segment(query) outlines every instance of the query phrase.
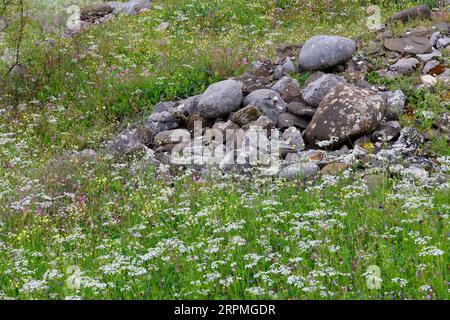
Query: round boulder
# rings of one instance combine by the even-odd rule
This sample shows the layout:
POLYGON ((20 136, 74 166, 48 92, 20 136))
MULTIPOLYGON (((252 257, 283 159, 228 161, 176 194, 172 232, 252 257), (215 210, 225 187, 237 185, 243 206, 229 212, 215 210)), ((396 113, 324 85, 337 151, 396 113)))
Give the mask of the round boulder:
POLYGON ((313 37, 306 41, 306 42, 302 48, 299 57, 299 63, 302 68, 306 70, 319 70, 329 68, 335 66, 344 62, 351 58, 356 48, 356 43, 352 40, 344 37, 336 36, 319 35, 313 37))
POLYGON ((385 111, 385 105, 382 97, 364 89, 353 86, 343 85, 339 85, 331 90, 325 98, 321 102, 306 130, 305 135, 306 140, 313 146, 328 148, 334 148, 340 146, 346 141, 371 133, 378 127, 385 111))

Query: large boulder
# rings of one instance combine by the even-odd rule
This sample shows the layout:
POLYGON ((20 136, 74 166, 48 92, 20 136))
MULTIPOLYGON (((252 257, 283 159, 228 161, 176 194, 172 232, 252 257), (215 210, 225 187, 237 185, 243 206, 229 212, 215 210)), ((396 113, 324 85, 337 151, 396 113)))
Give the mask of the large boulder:
POLYGON ((326 96, 331 89, 337 86, 342 84, 346 84, 346 82, 343 78, 333 74, 325 74, 313 82, 312 82, 307 85, 303 90, 302 96, 303 100, 313 107, 317 107, 322 99, 326 96))
POLYGON ((373 132, 379 125, 385 111, 385 105, 382 97, 367 90, 352 86, 344 85, 339 85, 331 90, 325 98, 321 102, 306 130, 305 135, 306 140, 313 146, 331 148, 337 147, 350 140, 373 132))
POLYGON ((199 100, 197 110, 200 115, 205 118, 217 118, 225 116, 234 111, 238 110, 242 102, 243 97, 242 90, 242 85, 240 82, 233 80, 227 80, 215 83, 208 87, 199 100))
POLYGON ((320 36, 315 36, 306 41, 306 42, 302 48, 299 57, 299 63, 302 68, 306 70, 319 70, 329 68, 335 66, 344 62, 351 58, 356 48, 356 45, 354 41, 350 39, 338 36, 318 35, 320 36))

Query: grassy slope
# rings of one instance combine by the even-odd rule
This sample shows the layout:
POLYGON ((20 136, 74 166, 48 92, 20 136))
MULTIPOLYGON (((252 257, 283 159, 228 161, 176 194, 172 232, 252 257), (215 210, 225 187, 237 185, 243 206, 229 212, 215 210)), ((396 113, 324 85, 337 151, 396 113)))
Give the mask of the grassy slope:
MULTIPOLYGON (((188 176, 170 186, 151 178, 151 171, 132 176, 119 166, 110 165, 107 160, 96 166, 73 164, 63 168, 42 169, 48 159, 64 150, 98 146, 102 139, 138 114, 145 115, 157 101, 199 93, 210 83, 242 72, 250 60, 273 56, 277 44, 300 42, 317 33, 331 33, 367 39, 365 12, 356 2, 337 3, 333 14, 307 2, 278 1, 285 13, 274 14, 274 5, 264 1, 187 1, 177 0, 136 17, 121 17, 71 40, 54 39, 53 47, 27 47, 27 80, 8 96, 2 95, 3 102, 24 98, 19 108, 2 108, 0 167, 0 209, 3 213, 0 228, 0 291, 7 297, 30 298, 60 298, 76 295, 86 298, 239 298, 266 297, 291 298, 381 298, 447 298, 448 186, 438 189, 439 182, 412 183, 397 175, 373 193, 364 192, 358 177, 341 177, 338 182, 323 181, 322 187, 304 191, 303 185, 269 181, 193 182, 188 176), (85 275, 81 291, 69 290, 64 283, 66 268, 76 264, 85 275), (368 290, 363 273, 374 263, 382 269, 383 287, 379 290, 368 290), (171 23, 168 30, 160 32, 154 29, 163 21, 171 23), (396 278, 408 280, 403 287, 396 278)), ((414 111, 401 120, 407 123, 419 122, 425 129, 432 124, 419 111, 431 110, 433 118, 442 110, 443 91, 432 93, 412 89, 416 76, 401 82, 386 83, 393 88, 400 87, 408 93, 408 107, 414 111)), ((448 155, 448 144, 437 140, 434 147, 443 155, 448 155)), ((386 17, 398 9, 390 4, 382 10, 386 17)), ((372 82, 387 82, 371 75, 372 82)))

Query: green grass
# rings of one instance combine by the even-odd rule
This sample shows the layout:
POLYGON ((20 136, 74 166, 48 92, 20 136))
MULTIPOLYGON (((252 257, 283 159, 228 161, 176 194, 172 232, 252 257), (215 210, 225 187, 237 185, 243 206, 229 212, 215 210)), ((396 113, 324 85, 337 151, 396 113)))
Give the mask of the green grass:
MULTIPOLYGON (((0 276, 0 287, 6 297, 47 299, 78 295, 84 299, 99 298, 128 299, 207 298, 212 299, 267 298, 290 299, 415 299, 444 299, 448 297, 447 277, 448 255, 448 189, 438 190, 431 182, 428 186, 406 179, 390 179, 372 193, 365 191, 356 173, 352 179, 339 178, 334 182, 326 181, 316 184, 288 183, 281 181, 230 178, 220 183, 214 180, 193 182, 189 174, 170 184, 154 180, 151 170, 131 178, 122 170, 110 171, 104 166, 84 168, 77 173, 79 187, 74 193, 54 202, 49 209, 30 208, 20 215, 14 215, 2 223, 0 237, 2 260, 0 276), (65 283, 68 266, 76 266, 83 272, 81 290, 68 289, 65 283), (380 289, 368 289, 364 274, 372 264, 381 268, 382 285, 380 289), (29 279, 45 279, 45 288, 26 290, 29 279), (405 279, 407 283, 401 287, 395 278, 405 279), (258 288, 259 295, 251 293, 250 288, 258 288), (49 270, 56 275, 48 280, 49 270)), ((53 185, 54 193, 60 187, 53 185)))
MULTIPOLYGON (((335 1, 329 7, 325 1, 197 0, 155 1, 159 8, 134 17, 120 17, 101 26, 95 26, 73 39, 61 39, 58 35, 46 34, 35 24, 29 25, 22 55, 25 75, 21 78, 8 78, 0 99, 0 298, 37 299, 63 299, 67 297, 129 299, 174 298, 381 299, 448 299, 448 220, 449 208, 448 185, 433 176, 425 183, 401 175, 393 169, 375 192, 367 192, 356 170, 348 176, 308 183, 235 177, 224 180, 213 178, 195 183, 189 173, 170 183, 155 179, 151 167, 134 174, 129 171, 130 164, 115 164, 101 157, 95 165, 61 160, 56 165, 46 162, 66 151, 100 147, 103 141, 128 124, 148 114, 156 102, 200 94, 210 83, 241 74, 250 62, 259 58, 273 58, 277 45, 301 42, 316 34, 330 33, 368 40, 375 36, 366 31, 366 10, 356 1, 335 1), (368 289, 364 273, 371 264, 380 267, 383 282, 380 289, 368 289), (77 291, 66 286, 67 268, 77 266, 82 274, 81 288, 77 291), (167 31, 155 31, 160 22, 170 22, 167 31), (52 45, 39 44, 44 38, 52 40, 52 45), (275 6, 283 8, 284 12, 276 13, 275 6)), ((417 125, 421 131, 429 129, 433 119, 448 108, 443 104, 449 98, 444 88, 432 91, 414 88, 419 75, 392 81, 370 73, 367 78, 371 82, 405 90, 408 113, 401 120, 404 125, 417 125), (431 118, 425 117, 422 111, 431 111, 431 118)), ((437 157, 441 156, 442 175, 449 174, 449 142, 436 138, 431 143, 437 157)), ((395 5, 390 1, 379 1, 385 18, 398 9, 411 6, 412 0, 395 5)), ((295 75, 302 84, 309 74, 295 75)), ((414 20, 411 25, 428 23, 414 20)))

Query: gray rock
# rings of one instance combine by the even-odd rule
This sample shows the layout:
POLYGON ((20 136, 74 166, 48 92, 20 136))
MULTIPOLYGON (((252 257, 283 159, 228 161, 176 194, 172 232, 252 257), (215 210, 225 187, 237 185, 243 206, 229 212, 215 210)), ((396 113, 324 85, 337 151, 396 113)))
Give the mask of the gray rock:
POLYGON ((169 111, 169 109, 173 107, 176 104, 173 102, 158 102, 153 108, 152 113, 159 113, 165 111, 169 111))
POLYGON ((316 109, 309 106, 302 102, 291 102, 290 104, 289 102, 287 109, 289 112, 298 116, 310 118, 315 114, 316 109))
POLYGON ((399 118, 403 113, 404 108, 406 100, 405 96, 401 90, 397 90, 393 92, 391 91, 382 94, 385 99, 386 109, 386 113, 385 115, 387 120, 398 120, 399 118))
POLYGON ((278 175, 281 178, 288 179, 286 180, 301 179, 306 179, 319 173, 320 172, 320 168, 317 164, 311 163, 296 163, 289 165, 281 170, 278 175))
POLYGON ((282 99, 280 94, 274 90, 270 89, 262 89, 254 91, 245 97, 244 102, 244 106, 250 105, 256 105, 257 101, 260 100, 265 100, 274 101, 274 105, 281 102, 285 102, 282 99))
POLYGON ((408 37, 392 38, 388 38, 384 39, 384 46, 389 50, 398 52, 404 54, 410 53, 415 54, 423 54, 428 52, 431 50, 431 46, 427 37, 407 36, 408 37))
POLYGON ((301 92, 300 87, 298 81, 292 78, 286 76, 284 77, 283 77, 274 84, 271 88, 273 90, 279 93, 284 101, 288 103, 294 100, 299 98, 301 96, 301 92))
POLYGON ((329 68, 335 66, 344 62, 351 58, 356 49, 356 45, 354 41, 350 39, 338 36, 318 35, 320 36, 315 36, 306 41, 300 52, 299 59, 299 63, 302 68, 306 70, 319 70, 329 68))
POLYGON ((431 60, 436 57, 441 57, 442 55, 440 51, 433 51, 432 53, 426 54, 418 54, 416 55, 419 60, 423 62, 427 62, 431 60))
POLYGON ((447 134, 450 134, 450 113, 446 112, 442 114, 441 114, 436 121, 435 124, 438 129, 447 134))
POLYGON ((438 32, 434 32, 431 36, 429 42, 432 47, 435 47, 438 39, 439 39, 440 35, 440 32, 436 31, 438 32))
POLYGON ((275 80, 278 80, 282 78, 285 74, 284 70, 283 72, 283 67, 282 65, 278 65, 274 70, 273 77, 275 80))
POLYGON ((324 75, 325 75, 325 73, 321 71, 318 71, 314 72, 310 75, 308 77, 305 81, 303 86, 306 87, 311 83, 314 82, 320 78, 324 75))
POLYGON ((277 123, 279 114, 285 111, 287 107, 287 105, 281 97, 279 93, 273 90, 269 89, 261 89, 251 92, 244 100, 244 105, 254 105, 260 110, 262 114, 268 117, 272 122, 277 123))
POLYGON ((185 147, 190 144, 191 140, 191 136, 188 130, 184 129, 177 129, 173 130, 169 130, 161 132, 155 135, 154 140, 154 144, 158 151, 171 151, 175 146, 179 145, 183 145, 183 148, 180 149, 180 151, 185 147))
POLYGON ((281 113, 278 118, 278 121, 277 126, 279 129, 283 129, 294 126, 301 129, 305 129, 308 125, 309 121, 305 119, 295 115, 291 113, 285 112, 286 113, 281 113))
POLYGON ((285 61, 282 66, 282 69, 283 73, 287 74, 289 73, 293 73, 297 71, 296 67, 293 61, 288 57, 285 61))
POLYGON ((406 149, 406 151, 413 151, 417 149, 423 142, 424 141, 423 137, 416 128, 412 127, 406 127, 401 129, 400 136, 394 145, 395 148, 402 149, 406 149))
POLYGON ((426 5, 417 5, 417 6, 403 10, 394 15, 392 18, 393 21, 399 21, 406 22, 412 19, 419 18, 431 18, 431 12, 430 8, 426 5))
POLYGON ((404 74, 412 73, 420 63, 416 58, 403 58, 399 60, 389 68, 392 70, 398 73, 403 75, 404 74))
POLYGON ((357 87, 345 85, 339 85, 331 90, 325 98, 321 102, 306 130, 305 137, 309 144, 320 147, 334 148, 342 145, 345 141, 372 133, 379 125, 385 110, 385 105, 382 97, 371 92, 357 87))
POLYGON ((269 117, 265 116, 262 116, 255 121, 243 126, 242 128, 243 130, 247 130, 253 126, 258 127, 264 130, 266 130, 269 136, 270 130, 275 128, 275 124, 269 117))
POLYGON ((450 37, 445 37, 443 38, 439 38, 441 39, 437 40, 436 47, 439 48, 446 48, 450 43, 450 37))
POLYGON ((113 14, 117 14, 132 15, 136 14, 145 9, 149 9, 151 5, 151 1, 149 0, 132 0, 128 2, 109 2, 108 5, 109 5, 114 8, 113 14))
POLYGON ((238 110, 242 102, 243 97, 242 90, 242 85, 240 82, 233 80, 226 80, 210 85, 202 95, 198 103, 198 113, 205 118, 217 118, 228 115, 231 112, 238 110))
POLYGON ((330 90, 339 85, 346 84, 346 82, 343 78, 333 74, 325 74, 316 80, 307 85, 303 90, 302 96, 304 101, 313 107, 317 107, 322 99, 327 95, 330 90))
POLYGON ((148 149, 145 145, 138 141, 134 130, 126 129, 118 135, 111 141, 107 144, 107 149, 114 157, 119 158, 125 158, 135 156, 143 156, 148 149))
POLYGON ((401 126, 399 122, 397 121, 389 121, 384 124, 379 128, 372 134, 372 140, 378 142, 388 142, 397 138, 401 130, 401 126))
POLYGON ((440 76, 439 74, 438 80, 443 83, 447 85, 448 86, 450 86, 450 69, 446 69, 440 76))
POLYGON ((175 102, 175 104, 168 110, 175 114, 180 118, 182 117, 185 118, 189 117, 193 113, 197 112, 198 106, 201 96, 202 95, 196 95, 198 96, 193 96, 186 99, 175 102))

